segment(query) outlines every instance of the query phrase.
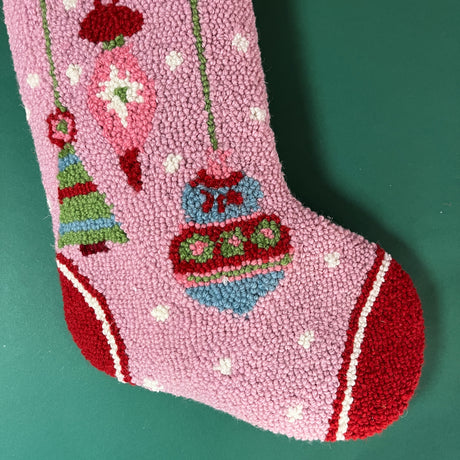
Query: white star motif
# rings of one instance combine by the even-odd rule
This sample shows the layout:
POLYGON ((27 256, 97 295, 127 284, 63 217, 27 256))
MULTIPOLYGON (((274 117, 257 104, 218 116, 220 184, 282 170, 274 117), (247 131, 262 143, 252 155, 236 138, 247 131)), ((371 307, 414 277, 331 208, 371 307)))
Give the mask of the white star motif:
POLYGON ((176 51, 172 51, 166 56, 165 60, 171 71, 175 71, 177 67, 178 67, 182 64, 184 60, 182 54, 182 53, 176 51))
POLYGON ((340 264, 340 255, 338 252, 335 252, 327 254, 324 257, 324 259, 326 263, 329 268, 334 268, 340 264))
POLYGON ((314 331, 305 331, 300 337, 297 343, 307 350, 309 349, 311 344, 314 340, 314 331))
POLYGON ((126 76, 123 80, 118 77, 119 70, 112 63, 110 66, 110 80, 105 82, 100 82, 98 86, 105 87, 103 91, 97 94, 98 97, 105 101, 109 101, 107 107, 107 111, 114 110, 119 117, 122 125, 126 128, 128 123, 127 122, 128 112, 126 104, 131 102, 142 103, 144 102, 143 96, 137 93, 143 90, 143 84, 135 81, 131 82, 129 79, 130 75, 129 71, 126 71, 126 76))
POLYGON ((177 155, 170 153, 172 154, 169 154, 165 161, 163 163, 164 168, 167 173, 172 174, 176 172, 179 169, 180 163, 182 159, 181 155, 177 155))
POLYGON ((155 392, 159 392, 164 391, 164 387, 157 381, 152 379, 146 378, 145 378, 143 382, 143 387, 151 391, 155 392))
POLYGON ((300 404, 299 405, 291 407, 289 407, 286 414, 290 423, 293 423, 298 420, 302 420, 303 418, 302 411, 303 413, 303 406, 304 405, 300 404))
POLYGON ((213 370, 219 371, 224 375, 230 375, 231 373, 231 367, 232 363, 231 362, 231 358, 219 358, 219 363, 214 366, 213 370))
POLYGON ((169 317, 169 307, 164 305, 159 305, 151 311, 151 315, 159 322, 165 322, 169 317))
POLYGON ((238 51, 245 53, 247 52, 249 46, 249 42, 247 38, 243 37, 241 33, 237 33, 233 39, 232 44, 238 51))
POLYGON ((25 108, 26 118, 26 120, 29 121, 30 117, 30 111, 27 107, 23 107, 25 108))

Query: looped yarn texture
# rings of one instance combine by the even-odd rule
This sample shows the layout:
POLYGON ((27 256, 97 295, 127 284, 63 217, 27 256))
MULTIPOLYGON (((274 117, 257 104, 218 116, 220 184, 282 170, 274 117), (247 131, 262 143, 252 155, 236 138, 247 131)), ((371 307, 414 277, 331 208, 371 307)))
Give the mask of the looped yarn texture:
POLYGON ((363 438, 379 432, 403 414, 417 385, 423 361, 424 331, 421 305, 411 279, 385 250, 301 206, 290 194, 283 177, 269 124, 268 107, 251 0, 85 0, 4 0, 4 9, 21 95, 28 114, 53 222, 58 266, 68 327, 78 347, 93 365, 119 381, 198 400, 259 427, 299 439, 329 441, 363 438))

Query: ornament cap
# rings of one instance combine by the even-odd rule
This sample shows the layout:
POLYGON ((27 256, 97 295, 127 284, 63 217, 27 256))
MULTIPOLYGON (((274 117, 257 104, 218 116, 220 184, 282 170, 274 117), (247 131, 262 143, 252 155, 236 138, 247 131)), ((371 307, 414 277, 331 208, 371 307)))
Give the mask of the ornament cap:
POLYGON ((79 36, 94 43, 109 42, 120 36, 127 37, 131 36, 141 30, 144 22, 143 15, 138 11, 134 11, 126 6, 118 5, 119 0, 112 0, 110 4, 103 5, 101 0, 94 0, 94 7, 80 24, 79 36))
POLYGON ((207 150, 208 160, 208 167, 206 171, 209 176, 213 176, 217 179, 223 179, 231 175, 231 171, 227 164, 227 159, 232 153, 231 149, 224 151, 220 149, 215 150, 211 147, 207 150))

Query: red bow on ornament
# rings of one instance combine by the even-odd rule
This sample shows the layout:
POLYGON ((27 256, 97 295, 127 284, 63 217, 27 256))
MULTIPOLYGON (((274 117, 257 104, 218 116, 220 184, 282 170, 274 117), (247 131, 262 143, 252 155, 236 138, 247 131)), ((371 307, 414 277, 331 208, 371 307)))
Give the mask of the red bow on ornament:
MULTIPOLYGON (((241 193, 233 190, 229 190, 226 194, 219 194, 217 198, 218 208, 218 213, 224 213, 226 206, 231 204, 240 205, 243 203, 243 198, 241 193)), ((201 193, 206 196, 206 200, 202 205, 203 212, 208 213, 210 212, 214 204, 215 199, 214 195, 205 190, 200 190, 201 193)))

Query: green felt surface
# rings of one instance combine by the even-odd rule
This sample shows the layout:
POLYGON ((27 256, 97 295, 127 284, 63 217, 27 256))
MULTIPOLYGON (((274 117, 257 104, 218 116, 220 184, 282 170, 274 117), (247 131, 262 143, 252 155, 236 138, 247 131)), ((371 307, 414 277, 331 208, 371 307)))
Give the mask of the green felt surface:
POLYGON ((459 459, 460 324, 458 242, 459 215, 460 35, 458 26, 460 3, 456 0, 427 1, 255 0, 255 4, 274 129, 286 177, 293 193, 306 205, 385 247, 411 275, 423 302, 427 341, 422 379, 407 413, 384 433, 364 441, 330 444, 300 442, 265 432, 198 403, 121 384, 92 368, 81 356, 66 329, 52 243, 51 224, 34 149, 17 89, 4 25, 0 25, 0 122, 1 252, 0 275, 0 459, 8 459, 338 459, 459 459))

